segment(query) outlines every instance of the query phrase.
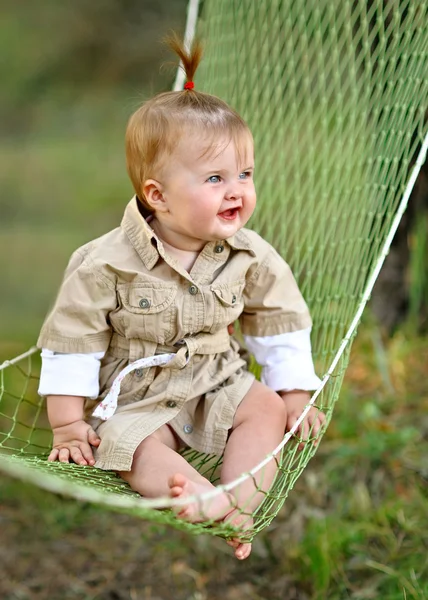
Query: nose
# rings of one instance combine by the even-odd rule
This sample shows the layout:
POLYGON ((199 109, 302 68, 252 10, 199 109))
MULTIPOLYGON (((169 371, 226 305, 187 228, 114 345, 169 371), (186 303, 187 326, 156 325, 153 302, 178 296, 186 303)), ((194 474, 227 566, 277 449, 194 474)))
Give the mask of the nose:
POLYGON ((232 183, 228 188, 225 194, 225 199, 230 200, 235 200, 241 197, 241 191, 239 185, 239 183, 232 183))

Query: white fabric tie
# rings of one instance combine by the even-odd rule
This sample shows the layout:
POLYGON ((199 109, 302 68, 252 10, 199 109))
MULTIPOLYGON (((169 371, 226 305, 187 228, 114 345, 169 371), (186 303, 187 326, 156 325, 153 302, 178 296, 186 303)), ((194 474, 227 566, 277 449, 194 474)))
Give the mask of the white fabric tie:
POLYGON ((111 417, 115 412, 117 408, 117 402, 120 391, 121 382, 123 381, 124 377, 133 371, 139 368, 148 368, 158 366, 164 366, 176 357, 176 353, 169 353, 167 354, 161 354, 139 359, 131 363, 120 372, 114 380, 109 392, 106 396, 93 412, 92 415, 99 418, 104 421, 111 417))

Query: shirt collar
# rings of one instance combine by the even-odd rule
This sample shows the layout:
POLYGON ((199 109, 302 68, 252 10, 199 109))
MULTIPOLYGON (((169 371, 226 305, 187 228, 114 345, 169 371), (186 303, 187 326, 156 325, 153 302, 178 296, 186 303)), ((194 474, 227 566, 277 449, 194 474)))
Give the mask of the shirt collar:
POLYGON ((256 255, 244 230, 240 230, 235 234, 225 240, 233 250, 242 250, 250 252, 253 256, 257 256, 256 255))
POLYGON ((160 256, 157 247, 158 239, 155 233, 151 228, 144 217, 140 212, 136 196, 134 196, 128 204, 125 210, 121 225, 132 245, 137 252, 148 270, 152 270, 158 261, 160 256))

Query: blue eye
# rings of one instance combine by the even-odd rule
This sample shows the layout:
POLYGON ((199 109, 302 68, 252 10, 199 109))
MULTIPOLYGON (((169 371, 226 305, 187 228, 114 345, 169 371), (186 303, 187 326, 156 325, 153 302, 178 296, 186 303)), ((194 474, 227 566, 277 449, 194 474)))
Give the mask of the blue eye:
POLYGON ((246 179, 251 177, 251 173, 250 171, 246 171, 239 174, 239 179, 246 179))
POLYGON ((208 178, 208 182, 213 183, 218 183, 220 180, 220 176, 215 175, 208 178))

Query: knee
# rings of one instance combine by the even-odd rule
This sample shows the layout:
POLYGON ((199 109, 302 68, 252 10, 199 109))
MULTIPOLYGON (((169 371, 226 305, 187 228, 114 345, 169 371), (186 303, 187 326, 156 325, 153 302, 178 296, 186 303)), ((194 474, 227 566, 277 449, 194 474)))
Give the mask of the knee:
POLYGON ((243 401, 237 412, 237 422, 249 421, 253 421, 263 426, 271 427, 272 426, 277 426, 281 427, 285 430, 287 414, 285 404, 281 397, 275 392, 267 387, 263 386, 263 390, 258 390, 259 393, 252 395, 243 401))
POLYGON ((144 439, 137 448, 135 455, 138 455, 149 450, 159 448, 159 444, 177 451, 179 450, 179 441, 175 433, 170 426, 167 424, 162 426, 144 439))
POLYGON ((282 398, 276 392, 272 391, 266 396, 264 407, 264 413, 267 413, 268 417, 273 421, 284 424, 284 430, 287 418, 287 413, 285 404, 282 398))

